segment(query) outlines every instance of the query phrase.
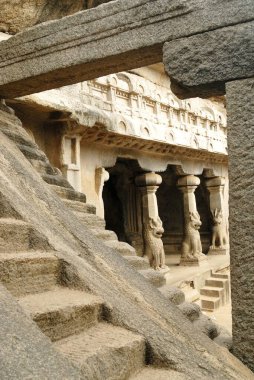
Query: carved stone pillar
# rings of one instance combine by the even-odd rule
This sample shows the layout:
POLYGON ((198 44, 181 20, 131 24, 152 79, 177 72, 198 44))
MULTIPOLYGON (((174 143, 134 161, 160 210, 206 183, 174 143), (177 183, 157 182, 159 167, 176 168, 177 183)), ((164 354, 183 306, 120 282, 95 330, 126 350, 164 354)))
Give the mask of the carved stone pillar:
POLYGON ((109 180, 109 173, 102 167, 95 169, 95 188, 98 198, 99 202, 99 206, 97 206, 96 210, 96 214, 101 217, 104 218, 104 205, 102 195, 104 183, 109 180))
POLYGON ((181 256, 180 265, 189 266, 197 266, 206 259, 205 255, 202 252, 202 248, 199 230, 202 223, 201 222, 200 217, 197 211, 196 204, 195 191, 200 182, 199 178, 192 175, 188 175, 182 177, 178 179, 177 185, 182 193, 183 194, 184 216, 184 237, 182 245, 182 252, 181 256))
POLYGON ((158 188, 162 181, 161 176, 153 172, 150 172, 136 177, 135 182, 139 188, 141 192, 142 202, 142 211, 144 247, 145 255, 148 257, 151 268, 152 266, 155 270, 166 269, 168 268, 165 265, 165 256, 163 244, 161 237, 164 232, 161 219, 159 218, 157 201, 156 192, 158 188))
POLYGON ((210 249, 208 254, 226 254, 228 251, 228 239, 227 224, 225 212, 224 207, 223 190, 224 192, 225 179, 222 177, 214 177, 206 181, 206 186, 210 194, 210 208, 213 220, 212 236, 210 249))

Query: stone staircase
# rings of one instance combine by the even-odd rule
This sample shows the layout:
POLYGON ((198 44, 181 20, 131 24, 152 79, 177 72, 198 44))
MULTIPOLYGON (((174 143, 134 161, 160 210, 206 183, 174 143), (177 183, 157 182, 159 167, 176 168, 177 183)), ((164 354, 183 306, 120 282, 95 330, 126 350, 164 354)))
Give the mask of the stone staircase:
POLYGON ((207 311, 213 311, 226 304, 230 301, 230 286, 229 273, 211 273, 211 277, 205 280, 205 286, 200 289, 200 295, 201 309, 207 311))
POLYGON ((3 217, 0 221, 0 280, 17 300, 26 313, 35 321, 41 330, 51 341, 56 350, 69 359, 80 371, 80 379, 110 379, 121 380, 130 378, 135 379, 162 379, 161 374, 175 372, 170 370, 155 368, 147 365, 146 353, 147 349, 145 339, 141 336, 125 329, 108 323, 104 316, 105 305, 102 299, 90 293, 65 286, 63 282, 64 274, 64 262, 57 258, 46 240, 42 237, 27 223, 21 220, 3 217), (153 376, 155 371, 157 376, 153 376))
POLYGON ((30 136, 22 126, 21 122, 14 116, 13 110, 3 105, 0 106, 9 114, 5 124, 1 125, 1 131, 16 144, 24 155, 30 162, 36 170, 70 209, 91 231, 94 235, 103 240, 104 244, 113 249, 126 258, 126 260, 146 278, 150 282, 158 288, 164 289, 166 281, 163 273, 154 270, 150 268, 148 261, 144 258, 137 256, 135 249, 127 243, 118 241, 116 234, 112 231, 105 230, 105 220, 96 215, 96 206, 87 203, 85 194, 75 191, 69 183, 63 176, 59 169, 53 167, 45 154, 31 138, 30 136), (9 121, 13 118, 13 122, 9 121))

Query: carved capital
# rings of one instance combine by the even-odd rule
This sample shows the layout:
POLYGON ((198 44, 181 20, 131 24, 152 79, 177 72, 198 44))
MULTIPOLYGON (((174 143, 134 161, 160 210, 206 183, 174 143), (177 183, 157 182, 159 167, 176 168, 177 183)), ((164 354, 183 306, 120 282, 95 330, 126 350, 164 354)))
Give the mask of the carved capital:
POLYGON ((177 185, 179 188, 183 193, 193 193, 197 187, 200 183, 200 179, 197 177, 193 175, 186 175, 188 176, 183 176, 178 179, 177 184, 177 185))
POLYGON ((225 178, 223 177, 214 177, 209 179, 205 182, 206 186, 209 191, 209 192, 218 191, 218 190, 223 188, 225 184, 225 178))
POLYGON ((145 173, 135 178, 135 184, 139 187, 156 187, 157 190, 158 186, 162 183, 162 177, 154 172, 149 172, 151 173, 145 173))

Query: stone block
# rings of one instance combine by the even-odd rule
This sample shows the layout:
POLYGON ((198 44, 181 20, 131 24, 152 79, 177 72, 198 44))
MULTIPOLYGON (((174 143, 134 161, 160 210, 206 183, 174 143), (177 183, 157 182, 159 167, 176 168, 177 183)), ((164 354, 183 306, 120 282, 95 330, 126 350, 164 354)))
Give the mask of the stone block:
POLYGON ((160 291, 165 297, 176 305, 179 305, 185 302, 185 295, 183 291, 176 287, 173 287, 166 285, 164 286, 163 286, 159 289, 160 291))
POLYGON ((182 313, 192 322, 196 320, 200 317, 201 313, 201 309, 200 309, 199 305, 195 304, 196 303, 183 302, 178 306, 182 313))
POLYGON ((95 296, 81 291, 58 287, 53 290, 37 294, 31 294, 21 298, 19 298, 19 304, 23 307, 26 312, 30 314, 33 319, 44 333, 47 336, 53 341, 58 340, 77 333, 81 331, 89 328, 97 323, 101 317, 102 311, 102 300, 95 296))
POLYGON ((104 323, 99 324, 80 334, 66 338, 54 344, 55 348, 74 362, 80 368, 81 372, 85 379, 90 379, 95 378, 99 380, 107 379, 111 378, 117 380, 126 379, 144 366, 145 360, 145 342, 144 338, 140 336, 121 328, 104 323))
POLYGON ((16 296, 20 296, 32 293, 37 293, 52 289, 52 288, 58 284, 61 267, 60 269, 60 262, 52 253, 31 252, 23 253, 19 253, 6 255, 7 254, 0 254, 0 279, 2 282, 11 293, 16 296))
POLYGON ((229 27, 215 30, 189 37, 166 43, 164 46, 164 62, 166 71, 170 74, 171 79, 175 82, 174 93, 180 97, 205 97, 225 94, 225 82, 254 76, 254 68, 253 64, 254 56, 254 44, 253 40, 254 28, 254 21, 229 27), (184 87, 186 87, 186 92, 184 95, 184 87), (178 89, 177 83, 181 83, 178 89))

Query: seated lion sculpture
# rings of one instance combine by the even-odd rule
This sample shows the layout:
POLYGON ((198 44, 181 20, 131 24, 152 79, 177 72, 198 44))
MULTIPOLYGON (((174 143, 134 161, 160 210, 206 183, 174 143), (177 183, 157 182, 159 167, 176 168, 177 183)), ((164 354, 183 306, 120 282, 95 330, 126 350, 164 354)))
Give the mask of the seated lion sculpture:
POLYGON ((143 231, 144 237, 145 249, 145 253, 149 260, 150 266, 157 270, 166 268, 165 261, 165 254, 162 239, 162 235, 164 232, 161 219, 158 216, 157 219, 149 218, 148 223, 144 223, 143 231))
POLYGON ((210 248, 211 249, 216 249, 225 247, 227 243, 227 233, 225 224, 223 220, 223 215, 221 210, 217 209, 216 209, 212 212, 213 218, 213 225, 214 223, 212 230, 212 244, 210 248))
POLYGON ((200 257, 198 256, 203 256, 201 243, 199 231, 200 228, 202 223, 199 216, 198 212, 190 212, 189 215, 189 220, 185 228, 185 233, 184 240, 182 246, 182 258, 187 259, 194 259, 200 257))

